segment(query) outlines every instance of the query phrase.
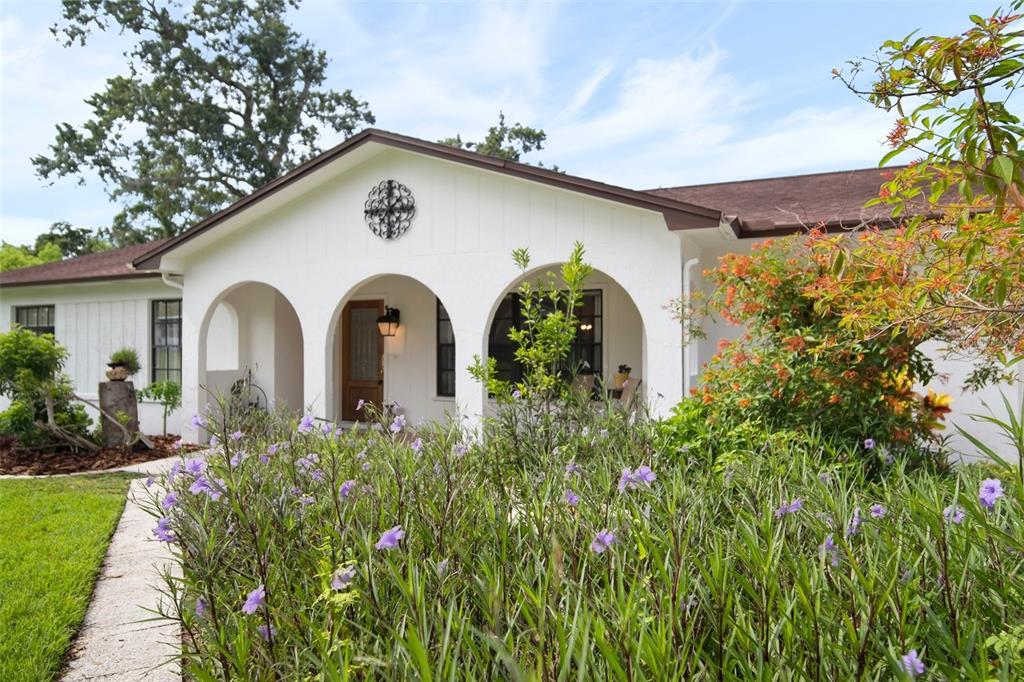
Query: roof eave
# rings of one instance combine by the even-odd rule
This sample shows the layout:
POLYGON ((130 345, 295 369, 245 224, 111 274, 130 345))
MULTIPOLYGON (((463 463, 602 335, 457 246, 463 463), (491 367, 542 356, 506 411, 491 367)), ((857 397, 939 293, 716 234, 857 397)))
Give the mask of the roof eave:
POLYGON ((663 215, 669 230, 697 229, 717 225, 722 216, 720 211, 647 193, 622 188, 521 163, 484 155, 458 148, 373 129, 367 129, 261 187, 234 203, 201 221, 184 232, 134 260, 133 265, 140 269, 160 268, 160 258, 166 253, 307 175, 327 165, 336 159, 366 143, 373 141, 390 147, 427 155, 546 184, 604 199, 659 212, 663 215))

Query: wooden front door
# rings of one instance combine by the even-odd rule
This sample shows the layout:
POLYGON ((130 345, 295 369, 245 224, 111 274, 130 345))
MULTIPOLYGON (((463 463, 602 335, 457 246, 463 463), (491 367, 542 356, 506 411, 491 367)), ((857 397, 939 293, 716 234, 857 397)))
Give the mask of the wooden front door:
POLYGON ((342 323, 342 419, 350 421, 361 421, 366 419, 366 410, 356 410, 360 400, 374 404, 379 410, 383 401, 383 386, 384 382, 383 359, 384 343, 377 326, 377 318, 384 313, 384 302, 379 299, 348 302, 343 310, 342 323))

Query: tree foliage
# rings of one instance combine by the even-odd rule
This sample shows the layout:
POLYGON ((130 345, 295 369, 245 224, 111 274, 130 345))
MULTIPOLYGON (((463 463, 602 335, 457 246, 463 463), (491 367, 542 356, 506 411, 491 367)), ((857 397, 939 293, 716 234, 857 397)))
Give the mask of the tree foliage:
POLYGON ((76 257, 106 250, 111 248, 111 244, 103 236, 87 228, 77 228, 66 221, 58 221, 53 223, 47 231, 37 236, 35 243, 35 250, 38 254, 49 244, 56 244, 64 258, 76 257))
POLYGON ((108 78, 104 89, 87 99, 93 116, 81 126, 61 122, 49 151, 32 159, 38 174, 45 179, 98 176, 112 199, 123 208, 112 220, 111 235, 118 245, 171 236, 317 154, 322 133, 328 131, 348 136, 375 119, 366 104, 350 92, 324 88, 328 58, 288 26, 286 12, 298 6, 298 0, 197 0, 189 6, 173 0, 63 0, 61 20, 52 30, 67 45, 84 44, 94 31, 117 31, 137 39, 127 54, 129 73, 108 78))
POLYGON ((547 137, 545 132, 541 129, 537 129, 518 123, 507 125, 503 111, 499 113, 499 119, 497 125, 491 126, 483 140, 479 142, 463 141, 460 135, 440 140, 442 144, 470 150, 482 154, 513 161, 520 161, 522 156, 531 152, 542 150, 547 137))
POLYGON ((891 147, 882 164, 903 153, 920 153, 920 160, 892 173, 871 204, 888 204, 903 224, 890 232, 865 227, 854 239, 821 239, 815 247, 830 258, 830 267, 815 289, 819 309, 837 312, 844 326, 864 334, 924 336, 944 340, 952 350, 988 359, 975 376, 975 384, 1000 376, 997 370, 1024 354, 1024 162, 1019 145, 1024 128, 1014 110, 1016 92, 1024 74, 1024 39, 1019 0, 1007 11, 988 17, 970 16, 971 27, 956 36, 909 36, 884 43, 875 57, 850 63, 847 72, 835 71, 836 77, 873 106, 899 115, 888 141, 891 147))
POLYGON ((48 242, 38 249, 26 246, 13 245, 6 242, 0 242, 0 272, 4 272, 61 260, 62 254, 60 248, 57 244, 48 242))

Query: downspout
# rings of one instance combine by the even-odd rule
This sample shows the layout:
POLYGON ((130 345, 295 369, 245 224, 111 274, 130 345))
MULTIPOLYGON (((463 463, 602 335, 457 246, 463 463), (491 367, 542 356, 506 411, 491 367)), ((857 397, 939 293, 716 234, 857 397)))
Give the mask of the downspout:
POLYGON ((172 279, 171 280, 172 275, 165 271, 161 271, 161 278, 164 284, 170 286, 179 290, 183 290, 183 282, 178 282, 172 279))
POLYGON ((691 319, 688 313, 690 304, 691 290, 692 268, 699 263, 699 258, 691 258, 685 262, 683 270, 683 304, 687 313, 684 320, 683 337, 683 397, 689 397, 692 369, 694 361, 691 349, 692 342, 690 332, 691 319))

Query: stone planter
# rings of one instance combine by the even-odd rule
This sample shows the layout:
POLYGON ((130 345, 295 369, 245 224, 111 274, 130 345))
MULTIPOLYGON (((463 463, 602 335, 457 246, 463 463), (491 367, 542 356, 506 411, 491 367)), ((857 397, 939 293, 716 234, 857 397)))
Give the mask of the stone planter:
POLYGON ((127 366, 120 364, 108 364, 108 368, 106 371, 106 376, 109 381, 124 381, 128 379, 129 375, 127 366))
POLYGON ((613 377, 614 385, 615 389, 622 389, 630 377, 630 373, 616 372, 613 377))

